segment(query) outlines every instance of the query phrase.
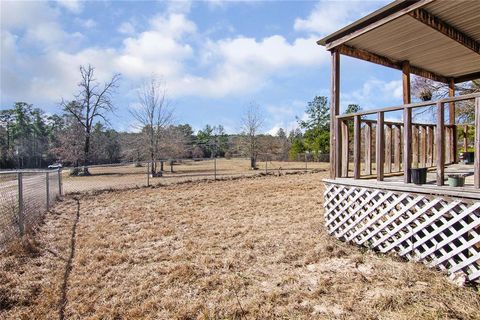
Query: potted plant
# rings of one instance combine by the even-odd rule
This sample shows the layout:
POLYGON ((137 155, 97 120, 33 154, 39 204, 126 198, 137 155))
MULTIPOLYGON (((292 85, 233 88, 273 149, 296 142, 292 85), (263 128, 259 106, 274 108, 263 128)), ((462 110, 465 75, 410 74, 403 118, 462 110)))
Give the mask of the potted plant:
POLYGON ((448 185, 452 187, 463 187, 465 182, 465 175, 461 174, 449 174, 448 177, 448 185))
POLYGON ((415 167, 410 169, 411 177, 412 182, 417 185, 426 184, 427 172, 427 168, 421 168, 415 167))

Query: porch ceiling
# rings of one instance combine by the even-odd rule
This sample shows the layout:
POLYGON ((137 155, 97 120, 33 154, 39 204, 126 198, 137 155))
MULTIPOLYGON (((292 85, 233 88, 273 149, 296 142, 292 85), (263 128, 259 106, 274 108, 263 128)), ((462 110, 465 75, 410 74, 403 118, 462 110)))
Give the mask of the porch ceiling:
POLYGON ((364 18, 318 41, 329 50, 338 50, 342 53, 365 60, 400 69, 402 61, 409 61, 412 68, 412 73, 436 80, 446 82, 453 77, 455 82, 460 82, 480 78, 480 1, 476 0, 450 1, 434 0, 410 1, 396 1, 364 18))

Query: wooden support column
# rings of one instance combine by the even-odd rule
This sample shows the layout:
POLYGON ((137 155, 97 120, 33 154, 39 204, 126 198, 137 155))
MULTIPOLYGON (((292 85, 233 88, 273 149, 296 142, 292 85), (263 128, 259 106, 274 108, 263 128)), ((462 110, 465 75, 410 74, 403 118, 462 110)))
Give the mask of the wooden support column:
POLYGON ((403 127, 404 132, 403 137, 404 142, 403 159, 404 181, 406 183, 411 183, 411 175, 410 171, 412 154, 411 153, 411 144, 412 128, 411 123, 412 113, 410 108, 404 108, 403 117, 404 124, 403 127))
MULTIPOLYGON (((403 125, 404 133, 403 137, 404 139, 403 162, 404 178, 405 183, 411 183, 410 167, 411 169, 411 138, 412 134, 411 127, 412 114, 411 109, 405 107, 403 116, 404 126, 403 125)), ((410 82, 410 65, 408 61, 404 61, 402 64, 402 75, 403 97, 403 103, 407 104, 411 103, 410 82)))
POLYGON ((436 134, 437 156, 437 166, 436 179, 438 187, 444 185, 444 165, 445 167, 444 158, 444 150, 445 152, 444 145, 445 140, 444 119, 444 104, 438 101, 437 106, 437 127, 436 134))
POLYGON ((377 115, 376 141, 376 173, 378 181, 383 181, 384 177, 384 166, 385 154, 384 119, 384 112, 378 112, 377 115))
POLYGON ((400 164, 401 162, 401 127, 400 125, 396 125, 393 129, 394 143, 394 172, 400 172, 401 170, 400 164))
POLYGON ((365 123, 365 150, 364 154, 365 168, 365 172, 364 170, 365 175, 371 175, 372 173, 372 126, 370 122, 366 122, 368 123, 365 123))
POLYGON ((475 149, 474 158, 474 185, 476 188, 480 188, 480 98, 476 98, 475 101, 475 136, 474 151, 475 149))
MULTIPOLYGON (((455 117, 456 113, 455 102, 450 102, 449 105, 449 125, 452 125, 450 134, 451 136, 450 148, 451 152, 450 158, 450 162, 457 163, 458 163, 457 146, 457 132, 455 122, 455 117)), ((455 97, 455 83, 453 78, 449 78, 449 97, 455 97)))
POLYGON ((360 179, 361 163, 361 119, 358 115, 354 117, 354 143, 353 147, 354 159, 354 179, 360 179))
POLYGON ((349 141, 348 124, 348 120, 343 120, 339 122, 339 123, 341 127, 341 150, 342 154, 341 161, 341 177, 348 177, 349 165, 349 141))
POLYGON ((385 135, 385 173, 391 173, 392 171, 392 125, 388 125, 386 126, 385 135))
POLYGON ((338 147, 340 144, 338 139, 340 138, 338 122, 335 117, 339 114, 339 96, 340 84, 339 80, 340 74, 340 55, 338 51, 334 50, 331 52, 332 58, 332 66, 331 89, 331 96, 330 119, 330 178, 334 179, 340 175, 341 155, 338 151, 338 147))

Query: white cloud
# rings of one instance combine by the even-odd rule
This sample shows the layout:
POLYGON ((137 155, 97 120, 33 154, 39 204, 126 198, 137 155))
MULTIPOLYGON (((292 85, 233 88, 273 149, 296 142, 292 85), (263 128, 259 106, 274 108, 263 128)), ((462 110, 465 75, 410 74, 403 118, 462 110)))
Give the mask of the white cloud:
POLYGON ((133 23, 131 22, 124 22, 117 28, 118 32, 123 34, 130 35, 134 34, 135 32, 135 27, 133 23))
POLYGON ((362 87, 349 93, 343 93, 340 99, 343 110, 349 104, 358 104, 364 109, 370 109, 376 107, 382 107, 394 103, 395 101, 400 102, 403 92, 401 80, 385 81, 376 78, 372 78, 363 83, 362 87))
POLYGON ((76 18, 75 21, 80 25, 85 28, 90 29, 96 26, 98 24, 92 19, 84 19, 76 18))
POLYGON ((316 5, 314 9, 307 18, 296 18, 294 25, 294 29, 298 31, 305 31, 314 33, 320 36, 325 36, 343 27, 373 11, 382 5, 387 1, 321 1, 316 5))
POLYGON ((80 13, 83 9, 83 4, 78 0, 57 0, 58 4, 62 7, 71 12, 76 14, 80 13))

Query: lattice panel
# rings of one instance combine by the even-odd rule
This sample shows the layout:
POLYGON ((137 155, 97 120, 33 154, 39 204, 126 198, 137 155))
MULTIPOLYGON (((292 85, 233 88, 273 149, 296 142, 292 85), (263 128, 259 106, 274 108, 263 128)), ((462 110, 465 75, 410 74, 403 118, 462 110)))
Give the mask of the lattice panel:
POLYGON ((417 194, 397 192, 328 183, 324 195, 325 216, 326 226, 329 233, 342 240, 351 242, 378 250, 384 253, 392 251, 411 260, 421 261, 433 267, 437 267, 450 273, 464 272, 469 280, 480 282, 480 202, 469 203, 459 200, 417 194))

